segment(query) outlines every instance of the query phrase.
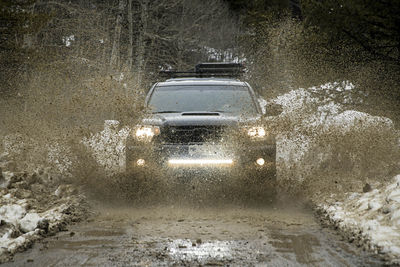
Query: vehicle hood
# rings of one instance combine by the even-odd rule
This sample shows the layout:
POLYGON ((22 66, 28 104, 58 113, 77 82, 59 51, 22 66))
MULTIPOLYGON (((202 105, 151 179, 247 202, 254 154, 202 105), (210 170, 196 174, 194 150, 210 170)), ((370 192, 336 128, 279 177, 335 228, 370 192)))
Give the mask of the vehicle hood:
POLYGON ((188 113, 174 113, 156 114, 152 114, 146 117, 142 121, 142 125, 167 126, 201 126, 205 125, 212 126, 236 126, 252 124, 259 122, 261 119, 261 115, 251 116, 239 116, 226 113, 211 113, 193 112, 188 113))

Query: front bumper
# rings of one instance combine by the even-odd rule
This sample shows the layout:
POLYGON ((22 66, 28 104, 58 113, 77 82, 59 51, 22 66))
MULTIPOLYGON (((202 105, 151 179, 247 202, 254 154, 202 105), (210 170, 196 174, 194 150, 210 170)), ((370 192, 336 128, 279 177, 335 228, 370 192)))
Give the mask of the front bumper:
POLYGON ((251 145, 235 145, 213 144, 197 144, 193 145, 187 144, 174 144, 152 145, 146 146, 134 144, 128 142, 126 148, 126 164, 127 170, 132 169, 149 167, 154 168, 181 169, 241 169, 239 170, 248 169, 262 170, 275 168, 276 144, 255 143, 251 145))

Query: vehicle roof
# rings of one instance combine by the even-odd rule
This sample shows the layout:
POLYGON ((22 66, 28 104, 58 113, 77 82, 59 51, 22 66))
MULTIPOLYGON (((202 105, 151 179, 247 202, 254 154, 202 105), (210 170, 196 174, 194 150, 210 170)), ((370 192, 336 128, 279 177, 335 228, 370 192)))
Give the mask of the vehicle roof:
POLYGON ((163 82, 159 82, 156 86, 165 86, 184 85, 229 85, 246 86, 246 83, 236 79, 228 78, 218 78, 209 77, 205 78, 177 78, 169 79, 163 82))

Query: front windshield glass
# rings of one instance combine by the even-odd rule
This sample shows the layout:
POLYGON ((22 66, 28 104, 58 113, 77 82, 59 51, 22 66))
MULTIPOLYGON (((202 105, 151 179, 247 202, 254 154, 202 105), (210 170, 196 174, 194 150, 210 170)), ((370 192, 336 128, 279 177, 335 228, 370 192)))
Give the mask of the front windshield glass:
POLYGON ((217 112, 240 114, 256 114, 257 112, 256 108, 248 89, 246 86, 226 85, 176 85, 172 86, 160 86, 156 87, 149 101, 149 106, 152 111, 156 113, 163 112, 189 112, 194 111, 217 112))

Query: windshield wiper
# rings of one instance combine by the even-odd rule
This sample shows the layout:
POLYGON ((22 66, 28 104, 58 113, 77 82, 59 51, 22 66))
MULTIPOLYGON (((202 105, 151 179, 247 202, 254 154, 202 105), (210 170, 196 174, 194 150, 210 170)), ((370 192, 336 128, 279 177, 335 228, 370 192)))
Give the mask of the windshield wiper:
POLYGON ((168 111, 159 111, 153 112, 153 114, 162 113, 180 113, 183 111, 170 110, 168 111))

